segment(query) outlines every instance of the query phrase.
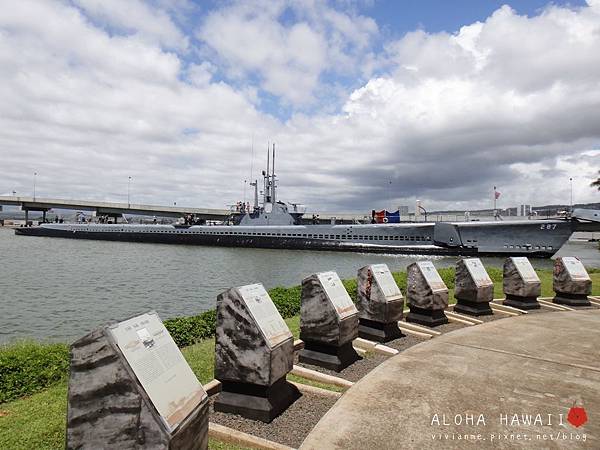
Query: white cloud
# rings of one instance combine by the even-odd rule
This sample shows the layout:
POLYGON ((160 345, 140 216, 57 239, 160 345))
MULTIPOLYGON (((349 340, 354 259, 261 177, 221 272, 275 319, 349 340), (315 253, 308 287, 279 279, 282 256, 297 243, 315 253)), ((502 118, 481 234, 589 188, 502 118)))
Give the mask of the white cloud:
MULTIPOLYGON (((376 151, 382 157, 380 176, 389 176, 402 191, 399 196, 406 199, 425 198, 436 207, 447 205, 450 198, 462 198, 484 207, 486 186, 501 183, 514 187, 514 204, 527 192, 528 202, 554 202, 553 192, 559 192, 569 167, 556 162, 598 146, 600 93, 600 17, 597 10, 550 7, 537 17, 520 16, 505 5, 484 22, 463 27, 457 34, 412 32, 399 41, 387 45, 389 61, 397 67, 391 74, 370 80, 366 85, 352 93, 344 107, 348 120, 358 123, 371 123, 372 133, 378 132, 385 142, 376 151), (520 164, 535 172, 539 165, 556 170, 544 172, 544 188, 531 187, 520 164)), ((594 191, 584 186, 582 196, 587 201, 594 200, 594 191)), ((356 176, 354 184, 369 182, 356 176)), ((380 183, 379 196, 387 195, 380 183)), ((360 135, 355 152, 360 155, 360 135)), ((583 173, 594 174, 594 168, 583 173)))
MULTIPOLYGON (((267 139, 278 143, 281 198, 308 204, 312 210, 365 211, 423 200, 427 208, 489 207, 491 185, 500 186, 503 205, 567 202, 565 180, 575 175, 575 201, 597 201, 597 192, 588 186, 600 163, 600 8, 548 8, 538 16, 524 18, 505 6, 480 23, 467 24, 455 33, 411 32, 397 42, 387 43, 384 54, 377 54, 371 42, 379 37, 373 20, 319 1, 298 3, 277 2, 232 4, 206 13, 199 35, 213 51, 184 60, 183 53, 171 51, 183 41, 176 35, 153 33, 155 25, 124 22, 118 6, 102 15, 59 1, 38 2, 22 0, 4 8, 0 20, 0 192, 31 192, 31 173, 38 172, 38 196, 125 200, 128 176, 133 176, 132 201, 139 202, 220 207, 240 199, 250 168, 250 146, 254 136, 256 155, 254 177, 259 171, 267 139), (293 116, 284 123, 257 109, 265 99, 259 88, 292 105, 293 116), (329 92, 346 99, 341 112, 318 109, 306 113, 305 105, 329 92), (360 77, 369 74, 359 61, 379 70, 378 74, 361 84, 360 77), (324 80, 330 74, 352 76, 350 84, 324 80), (114 35, 99 24, 107 22, 128 32, 114 35)), ((164 14, 143 4, 156 19, 164 14)))
POLYGON ((199 87, 205 86, 209 84, 214 74, 217 69, 214 65, 207 61, 203 61, 202 63, 198 64, 190 64, 187 69, 188 80, 189 79, 191 83, 199 87))
POLYGON ((188 46, 188 38, 184 36, 165 11, 161 9, 153 9, 140 0, 71 0, 77 5, 89 16, 102 22, 125 32, 131 32, 152 43, 158 43, 168 48, 179 50, 186 50, 188 46))
POLYGON ((226 65, 228 77, 237 78, 253 75, 259 76, 261 88, 298 106, 306 105, 313 102, 322 82, 321 77, 326 72, 353 74, 361 72, 356 70, 359 62, 364 56, 378 27, 372 19, 340 12, 331 8, 324 2, 240 2, 212 12, 207 16, 197 35, 215 54, 217 59, 226 65), (283 14, 292 12, 296 20, 288 25, 283 19, 283 14))

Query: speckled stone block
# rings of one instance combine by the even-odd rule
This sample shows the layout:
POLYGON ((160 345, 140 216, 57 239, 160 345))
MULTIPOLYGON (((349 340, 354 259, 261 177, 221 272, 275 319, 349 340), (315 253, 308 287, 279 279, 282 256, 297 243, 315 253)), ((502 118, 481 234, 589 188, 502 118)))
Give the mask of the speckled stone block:
POLYGON ((588 297, 592 290, 592 282, 587 271, 580 260, 575 257, 558 257, 555 261, 554 265, 553 282, 553 288, 556 294, 553 300, 554 303, 572 306, 591 306, 588 297))
POLYGON ((339 278, 335 272, 324 272, 309 276, 302 281, 300 337, 306 345, 299 353, 299 361, 309 364, 317 365, 339 372, 360 358, 352 346, 352 341, 358 337, 358 311, 349 296, 339 278))
POLYGON ((68 386, 66 449, 96 449, 103 448, 142 449, 185 449, 193 450, 208 449, 208 400, 206 396, 176 429, 170 430, 156 410, 151 400, 133 372, 126 359, 107 333, 107 327, 102 327, 90 333, 72 344, 70 350, 70 376, 68 386))
POLYGON ((503 268, 503 289, 506 299, 503 304, 524 310, 535 309, 539 309, 540 305, 537 300, 541 293, 541 283, 529 260, 525 257, 510 257, 506 259, 503 268))
POLYGON ((494 314, 489 304, 493 299, 494 286, 492 281, 479 258, 467 258, 457 261, 455 269, 455 287, 454 296, 458 302, 454 308, 455 312, 474 316, 489 315, 494 314))
POLYGON ((380 342, 387 342, 398 338, 402 336, 397 322, 403 319, 404 299, 386 264, 364 266, 358 270, 357 283, 357 305, 359 312, 359 337, 380 342))
POLYGON ((296 387, 286 381, 285 377, 292 368, 294 355, 293 336, 261 284, 229 289, 217 297, 217 317, 215 343, 215 378, 222 382, 222 391, 218 396, 214 404, 214 410, 239 414, 245 417, 269 423, 282 412, 300 396, 296 387))
POLYGON ((444 309, 448 307, 448 289, 431 261, 423 261, 410 264, 407 268, 407 300, 410 310, 406 318, 406 321, 420 324, 432 327, 448 323, 448 319, 444 313, 444 309))

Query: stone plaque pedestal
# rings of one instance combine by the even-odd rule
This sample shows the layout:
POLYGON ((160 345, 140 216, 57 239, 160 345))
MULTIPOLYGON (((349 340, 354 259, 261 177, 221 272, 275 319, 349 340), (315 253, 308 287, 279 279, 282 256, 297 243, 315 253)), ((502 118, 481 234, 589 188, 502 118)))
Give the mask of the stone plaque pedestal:
POLYGON ((299 362, 318 366, 339 372, 352 364, 361 358, 353 347, 352 342, 348 342, 339 346, 326 344, 310 341, 305 341, 305 346, 299 353, 299 362))
POLYGON ((247 418, 264 422, 269 423, 280 414, 286 410, 294 401, 300 397, 298 389, 293 385, 286 381, 285 375, 276 381, 271 386, 265 386, 249 383, 232 382, 226 381, 222 382, 222 390, 214 404, 215 411, 237 414, 247 418))
POLYGON ((572 306, 592 306, 587 296, 591 294, 592 286, 592 282, 587 271, 581 262, 576 257, 558 257, 555 261, 553 279, 553 288, 556 294, 553 300, 554 303, 572 306))
POLYGON ((217 318, 215 346, 215 376, 222 384, 222 390, 214 402, 215 411, 238 414, 244 417, 269 423, 282 412, 301 395, 296 387, 286 381, 286 376, 293 366, 293 337, 262 285, 257 284, 229 289, 217 297, 217 318))
POLYGON ((434 327, 448 323, 449 321, 445 314, 443 309, 438 309, 420 308, 413 305, 409 305, 410 311, 406 317, 406 321, 415 323, 420 324, 425 326, 434 327))
POLYGON ((303 280, 302 287, 300 338, 305 342, 305 347, 299 353, 299 361, 305 363, 319 366, 339 372, 361 358, 352 347, 352 341, 358 337, 358 312, 343 285, 335 272, 326 272, 312 275, 303 280))
POLYGON ((369 340, 384 343, 400 338, 404 336, 401 332, 398 326, 398 321, 385 323, 376 321, 371 321, 367 319, 359 318, 359 337, 369 340))
POLYGON ((387 342, 403 336, 398 326, 398 321, 403 319, 404 299, 386 264, 364 266, 358 271, 357 284, 359 319, 359 336, 365 339, 380 342, 387 342))
POLYGON ((457 301, 453 311, 474 316, 491 315, 493 312, 489 304, 493 299, 493 293, 494 285, 481 262, 478 258, 469 258, 457 261, 455 272, 455 290, 454 295, 457 301))
POLYGON ((591 306, 591 302, 589 300, 588 295, 582 294, 571 294, 563 292, 557 292, 553 299, 553 303, 566 305, 569 306, 591 306))
POLYGON ((124 333, 119 336, 111 332, 112 327, 102 327, 90 333, 72 344, 68 398, 66 448, 71 449, 89 448, 137 448, 201 450, 208 448, 208 397, 156 314, 152 312, 125 322, 124 333), (133 339, 127 334, 127 330, 133 332, 133 339))
POLYGON ((538 296, 539 295, 526 297, 508 294, 505 294, 505 299, 503 303, 505 305, 524 310, 539 309, 541 306, 537 300, 538 296))
POLYGON ((412 322, 431 327, 437 326, 448 323, 448 319, 444 313, 444 309, 448 306, 448 290, 445 284, 439 275, 432 262, 428 261, 411 263, 407 268, 407 299, 410 310, 406 318, 406 322, 412 322))
POLYGON ((520 309, 527 310, 540 308, 540 304, 538 303, 537 299, 541 293, 541 283, 535 271, 526 257, 510 257, 505 262, 503 268, 503 290, 506 298, 503 304, 520 309))

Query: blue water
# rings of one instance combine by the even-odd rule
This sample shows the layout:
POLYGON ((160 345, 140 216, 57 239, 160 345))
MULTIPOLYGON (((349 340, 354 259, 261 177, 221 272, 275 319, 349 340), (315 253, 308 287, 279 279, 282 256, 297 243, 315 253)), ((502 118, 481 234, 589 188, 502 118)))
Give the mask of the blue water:
MULTIPOLYGON (((230 287, 259 282, 268 287, 298 285, 304 277, 318 271, 335 270, 343 278, 354 277, 358 268, 370 263, 385 263, 393 270, 402 270, 414 260, 431 259, 438 268, 455 265, 456 257, 428 257, 329 252, 207 247, 93 241, 15 236, 13 230, 0 227, 0 343, 20 338, 32 338, 63 341, 70 341, 111 320, 120 320, 151 309, 157 310, 162 319, 185 315, 193 315, 214 307, 217 294, 230 287)), ((600 254, 596 244, 570 241, 559 253, 579 256, 588 267, 600 267, 600 254)), ((482 258, 486 265, 501 267, 503 258, 482 258)), ((552 260, 531 260, 536 267, 552 267, 552 260)))

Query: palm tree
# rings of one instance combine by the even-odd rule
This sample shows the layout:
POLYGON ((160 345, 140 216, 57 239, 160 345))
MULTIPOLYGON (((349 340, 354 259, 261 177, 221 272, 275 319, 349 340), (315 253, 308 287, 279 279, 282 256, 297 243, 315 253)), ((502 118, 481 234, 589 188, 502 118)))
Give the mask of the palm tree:
MULTIPOLYGON (((600 192, 600 177, 597 178, 597 179, 590 184, 590 186, 595 187, 597 187, 600 192)), ((599 173, 600 175, 600 171, 599 169, 599 173)))

